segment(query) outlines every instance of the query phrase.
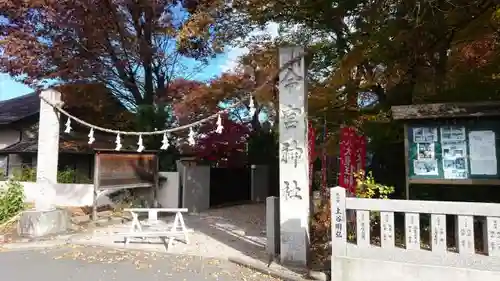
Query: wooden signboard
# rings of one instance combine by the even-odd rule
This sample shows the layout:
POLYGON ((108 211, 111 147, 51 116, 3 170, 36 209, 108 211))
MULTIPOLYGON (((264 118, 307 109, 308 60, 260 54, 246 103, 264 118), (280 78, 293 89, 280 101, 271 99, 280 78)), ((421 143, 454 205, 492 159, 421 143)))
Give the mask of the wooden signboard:
POLYGON ((405 146, 406 196, 409 200, 410 184, 468 185, 500 185, 500 158, 498 150, 500 146, 500 101, 488 101, 476 103, 442 103, 393 106, 391 110, 393 119, 403 121, 405 134, 404 141, 405 146))
POLYGON ((134 188, 144 188, 151 187, 152 196, 156 199, 156 195, 158 187, 158 158, 156 152, 147 152, 139 153, 127 151, 100 150, 95 153, 94 170, 94 196, 93 217, 96 218, 97 206, 97 198, 100 193, 108 191, 110 192, 116 190, 134 188))
POLYGON ((134 153, 99 151, 95 156, 95 164, 96 162, 95 175, 96 183, 100 189, 111 188, 130 188, 154 186, 157 172, 157 157, 156 153, 134 153))

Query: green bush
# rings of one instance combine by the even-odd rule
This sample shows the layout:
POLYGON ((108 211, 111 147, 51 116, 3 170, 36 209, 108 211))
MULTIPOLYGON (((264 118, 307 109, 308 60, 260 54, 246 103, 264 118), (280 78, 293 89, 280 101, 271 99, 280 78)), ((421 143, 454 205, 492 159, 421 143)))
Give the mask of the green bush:
MULTIPOLYGON (((58 183, 90 183, 92 182, 90 178, 84 175, 76 170, 70 169, 66 169, 61 171, 58 171, 57 178, 58 183)), ((24 167, 19 169, 14 170, 13 175, 13 179, 20 182, 36 182, 36 168, 24 167)))
POLYGON ((27 167, 22 167, 20 168, 14 169, 12 174, 15 181, 24 182, 35 182, 36 180, 36 169, 27 167))
POLYGON ((7 177, 5 169, 0 169, 0 181, 3 181, 7 179, 7 177))
POLYGON ((370 198, 387 199, 390 194, 394 193, 395 188, 391 186, 387 186, 376 182, 371 172, 365 175, 364 171, 360 171, 354 175, 357 183, 356 190, 356 197, 361 198, 370 198))
POLYGON ((16 215, 25 208, 24 198, 25 200, 23 185, 17 181, 10 179, 5 185, 0 188, 0 223, 4 222, 16 215))
POLYGON ((76 170, 71 169, 67 169, 62 171, 58 171, 58 176, 57 174, 58 182, 59 183, 92 183, 91 179, 87 176, 83 175, 83 174, 76 170))

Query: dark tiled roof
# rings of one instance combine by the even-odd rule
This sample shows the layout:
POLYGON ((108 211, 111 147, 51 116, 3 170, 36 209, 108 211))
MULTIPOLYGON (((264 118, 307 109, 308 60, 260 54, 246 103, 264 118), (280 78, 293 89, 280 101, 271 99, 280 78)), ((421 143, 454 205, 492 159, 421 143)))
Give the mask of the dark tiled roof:
POLYGON ((422 104, 395 106, 391 106, 392 115, 393 119, 398 120, 424 119, 445 118, 475 117, 500 116, 500 101, 490 101, 488 102, 462 103, 444 103, 422 104))
POLYGON ((37 92, 25 95, 4 101, 0 101, 0 125, 10 124, 12 123, 37 114, 39 113, 40 104, 40 100, 37 92))
MULTIPOLYGON (((17 143, 0 150, 0 153, 36 153, 38 146, 38 141, 35 139, 29 139, 27 140, 23 140, 17 143)), ((60 152, 67 153, 77 153, 92 154, 93 152, 90 146, 82 142, 80 143, 76 143, 72 141, 60 140, 59 146, 60 148, 60 152)))

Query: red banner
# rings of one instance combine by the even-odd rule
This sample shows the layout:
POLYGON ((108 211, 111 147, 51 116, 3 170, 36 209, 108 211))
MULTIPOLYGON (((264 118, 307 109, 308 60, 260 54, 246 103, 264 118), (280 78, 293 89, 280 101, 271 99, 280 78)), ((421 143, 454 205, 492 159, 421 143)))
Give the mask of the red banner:
POLYGON ((343 187, 349 190, 351 190, 353 186, 352 167, 351 155, 354 153, 353 148, 355 140, 355 133, 353 129, 348 127, 344 127, 341 129, 340 144, 340 152, 339 171, 340 169, 339 176, 339 186, 343 187))
POLYGON ((350 193, 355 193, 356 182, 354 176, 355 173, 361 170, 365 170, 366 148, 366 138, 363 136, 358 136, 354 128, 349 127, 345 127, 341 129, 340 145, 339 178, 339 185, 347 189, 350 193))

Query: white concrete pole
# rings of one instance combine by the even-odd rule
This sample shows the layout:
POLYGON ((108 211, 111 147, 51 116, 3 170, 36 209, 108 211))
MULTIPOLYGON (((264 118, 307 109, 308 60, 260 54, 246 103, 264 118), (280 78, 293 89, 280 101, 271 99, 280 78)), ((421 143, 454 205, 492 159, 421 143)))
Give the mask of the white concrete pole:
MULTIPOLYGON (((37 163, 37 182, 40 189, 40 199, 35 204, 36 209, 53 209, 52 198, 54 197, 52 185, 57 183, 58 160, 59 150, 59 134, 60 126, 59 113, 49 104, 42 99, 40 99, 40 110, 39 117, 38 140, 37 163)), ((40 95, 52 104, 61 104, 61 94, 53 89, 49 89, 41 92, 40 95)))

